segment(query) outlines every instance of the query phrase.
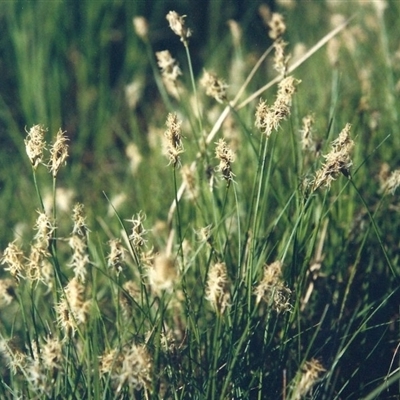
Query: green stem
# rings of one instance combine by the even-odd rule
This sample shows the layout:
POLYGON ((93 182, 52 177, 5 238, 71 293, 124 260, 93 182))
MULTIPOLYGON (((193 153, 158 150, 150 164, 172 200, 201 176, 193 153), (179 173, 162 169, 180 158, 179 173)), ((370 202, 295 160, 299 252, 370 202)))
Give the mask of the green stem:
POLYGON ((44 211, 44 205, 43 201, 38 185, 36 174, 36 170, 34 168, 33 171, 33 176, 34 184, 38 198, 41 209, 41 211, 44 211))
POLYGON ((378 227, 376 224, 374 216, 371 213, 363 197, 352 179, 350 179, 350 182, 353 187, 358 195, 364 206, 371 221, 372 225, 380 246, 382 250, 384 257, 390 270, 395 278, 398 283, 399 281, 399 277, 394 268, 385 248, 384 244, 382 241, 381 235, 380 235, 378 227))

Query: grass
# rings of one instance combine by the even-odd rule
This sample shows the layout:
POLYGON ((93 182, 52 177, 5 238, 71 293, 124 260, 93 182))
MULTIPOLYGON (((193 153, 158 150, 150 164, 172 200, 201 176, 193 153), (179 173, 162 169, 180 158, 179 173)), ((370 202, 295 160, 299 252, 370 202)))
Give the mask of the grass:
MULTIPOLYGON (((0 128, 2 132, 0 213, 4 228, 0 234, 1 254, 0 287, 0 397, 95 399, 131 398, 216 399, 355 399, 396 398, 399 392, 399 289, 397 192, 388 190, 399 162, 398 111, 397 24, 399 3, 391 1, 383 13, 372 4, 280 4, 287 26, 285 55, 292 51, 285 78, 273 69, 275 51, 254 5, 241 11, 232 3, 215 2, 209 6, 204 33, 200 25, 181 40, 167 27, 165 3, 156 1, 153 9, 140 2, 82 2, 75 6, 55 2, 7 2, 0 12, 7 33, 0 38, 1 65, 0 128), (172 60, 166 55, 167 68, 160 72, 155 53, 168 48, 183 74, 166 83, 172 60), (28 157, 25 149, 35 132, 42 132, 47 143, 42 160, 28 157), (148 17, 148 36, 141 37, 134 32, 131 18, 142 15, 148 17), (241 34, 224 24, 227 19, 240 16, 241 34), (329 20, 338 12, 345 16, 330 29, 329 20), (203 68, 215 71, 202 86, 203 68), (307 150, 301 132, 313 133, 307 150), (68 142, 55 138, 60 127, 68 142), (66 166, 62 159, 62 150, 69 151, 66 166), (44 165, 51 160, 53 175, 44 165), (134 94, 126 98, 128 84, 134 94)), ((182 1, 175 5, 189 27, 197 21, 190 3, 182 1)))

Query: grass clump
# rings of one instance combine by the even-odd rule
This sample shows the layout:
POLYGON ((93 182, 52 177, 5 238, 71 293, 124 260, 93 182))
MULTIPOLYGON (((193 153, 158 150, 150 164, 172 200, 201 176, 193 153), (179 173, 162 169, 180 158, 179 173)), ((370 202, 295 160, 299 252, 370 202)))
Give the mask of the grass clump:
MULTIPOLYGON (((260 10, 273 44, 256 60, 243 54, 241 25, 232 20, 229 24, 233 49, 226 70, 213 71, 208 64, 199 78, 193 69, 191 41, 196 33, 188 25, 186 17, 171 10, 166 16, 172 32, 180 38, 185 64, 165 49, 155 52, 150 41, 148 20, 136 15, 133 26, 148 52, 159 94, 148 120, 149 133, 131 141, 120 124, 117 129, 135 181, 136 199, 130 203, 126 192, 120 197, 100 179, 81 185, 82 171, 73 157, 74 147, 82 155, 86 134, 78 145, 61 127, 50 146, 46 143, 47 127, 35 124, 26 132, 25 149, 31 165, 35 205, 23 217, 32 224, 4 246, 1 259, 0 292, 0 344, 1 370, 0 393, 2 398, 123 398, 298 399, 371 398, 396 395, 399 370, 397 365, 399 276, 395 221, 387 216, 398 211, 392 200, 400 181, 398 170, 383 162, 390 139, 375 124, 370 89, 364 81, 358 101, 343 96, 339 76, 340 51, 356 25, 355 19, 341 19, 334 29, 300 54, 289 56, 285 36, 289 30, 281 13, 270 13, 265 7, 260 10), (304 72, 327 43, 332 82, 328 95, 309 84, 310 76, 304 72), (79 197, 66 191, 64 174, 70 173, 79 197), (311 96, 318 96, 324 107, 310 107, 311 96), (372 146, 364 137, 364 128, 375 134, 372 146), (382 163, 374 177, 372 160, 382 163), (262 71, 265 60, 273 67, 262 71), (75 165, 68 170, 67 161, 75 165)), ((133 99, 144 88, 128 85, 125 100, 134 111, 145 98, 133 99)), ((102 177, 115 181, 122 176, 114 158, 102 177)), ((384 125, 390 126, 396 112, 389 107, 384 125)), ((93 153, 106 161, 103 144, 93 153)), ((143 123, 138 117, 131 124, 136 127, 143 123)), ((374 10, 364 9, 365 15, 373 15, 374 10)))

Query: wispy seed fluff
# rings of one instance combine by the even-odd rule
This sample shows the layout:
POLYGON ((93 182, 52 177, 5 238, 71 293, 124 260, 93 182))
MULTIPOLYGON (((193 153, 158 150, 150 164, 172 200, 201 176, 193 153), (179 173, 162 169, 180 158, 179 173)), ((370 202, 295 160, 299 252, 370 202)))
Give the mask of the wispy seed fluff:
POLYGON ((393 171, 388 178, 384 182, 382 186, 384 191, 385 190, 394 195, 394 194, 396 190, 400 185, 400 169, 396 169, 398 170, 393 171))
POLYGON ((142 222, 146 219, 146 215, 142 212, 140 211, 137 215, 132 217, 133 218, 127 221, 132 223, 132 230, 130 236, 129 234, 129 239, 131 243, 135 250, 137 250, 145 246, 146 242, 145 235, 146 237, 147 231, 144 227, 142 222))
POLYGON ((188 39, 191 35, 192 33, 190 29, 185 26, 185 21, 186 15, 180 16, 176 11, 171 11, 165 16, 168 21, 171 29, 176 35, 180 36, 181 40, 184 44, 186 47, 188 44, 188 39))
POLYGON ((65 164, 68 156, 68 147, 67 142, 69 139, 65 136, 65 132, 59 129, 54 143, 50 149, 50 159, 48 167, 53 176, 56 177, 61 166, 65 164))
POLYGON ((270 29, 269 34, 270 38, 274 40, 280 37, 285 33, 286 29, 286 25, 284 21, 284 19, 282 15, 278 13, 272 13, 272 15, 269 21, 268 20, 268 25, 270 29))
POLYGON ((23 252, 15 242, 9 243, 7 247, 4 251, 1 260, 2 265, 6 264, 8 266, 4 268, 5 271, 9 271, 10 275, 15 279, 18 284, 21 278, 23 278, 23 274, 25 269, 24 264, 24 256, 23 252))
POLYGON ((301 129, 300 131, 301 137, 301 141, 302 149, 304 150, 311 151, 315 149, 315 143, 312 136, 312 132, 314 123, 314 119, 313 115, 306 115, 302 120, 303 124, 301 129))
POLYGON ((218 167, 217 166, 217 171, 221 172, 222 176, 227 182, 228 186, 233 179, 234 175, 231 168, 231 164, 234 162, 235 158, 234 152, 228 147, 224 139, 220 139, 216 144, 215 154, 220 163, 218 167))
POLYGON ((288 76, 281 81, 278 86, 278 91, 276 99, 272 106, 268 106, 266 102, 261 100, 257 107, 255 116, 256 116, 255 126, 268 137, 270 136, 273 131, 278 129, 282 120, 283 120, 290 115, 290 108, 292 101, 293 94, 295 93, 296 87, 301 81, 297 80, 291 76, 288 76))
POLYGON ((323 186, 330 188, 331 183, 335 180, 337 176, 341 173, 348 177, 349 177, 349 170, 352 165, 350 154, 354 146, 354 142, 350 137, 350 131, 351 125, 347 123, 345 127, 340 133, 338 138, 332 142, 332 149, 328 154, 323 156, 326 161, 316 173, 315 177, 312 184, 312 192, 323 186))
POLYGON ((178 120, 176 113, 169 113, 166 121, 167 129, 164 134, 167 140, 167 152, 169 159, 169 164, 171 164, 175 167, 180 161, 179 155, 184 152, 182 141, 181 130, 181 124, 182 122, 178 120))
POLYGON ((283 38, 279 38, 275 40, 274 45, 275 52, 274 59, 274 68, 280 75, 284 76, 286 73, 290 56, 285 54, 285 47, 289 44, 282 39, 283 38))
POLYGON ((110 247, 110 252, 107 258, 108 264, 109 267, 114 269, 118 276, 122 270, 124 265, 125 255, 125 251, 126 251, 123 246, 120 239, 112 239, 108 242, 110 247))
POLYGON ((315 359, 311 359, 310 361, 305 362, 302 368, 300 380, 296 384, 293 391, 293 396, 290 397, 295 400, 300 400, 305 398, 304 396, 310 391, 320 377, 322 373, 326 371, 319 361, 315 359))
POLYGON ((212 97, 220 103, 224 103, 227 99, 226 90, 228 86, 223 80, 218 78, 216 74, 209 72, 205 70, 203 76, 200 81, 201 86, 205 88, 206 92, 206 95, 212 97))
POLYGON ((274 40, 280 37, 285 33, 286 29, 286 25, 284 19, 282 15, 278 13, 272 13, 270 9, 267 5, 263 4, 258 9, 260 15, 264 22, 269 28, 269 37, 274 40))
POLYGON ((154 293, 158 295, 163 291, 172 291, 175 282, 177 277, 177 271, 174 260, 169 256, 165 254, 161 253, 154 257, 154 261, 153 265, 148 270, 148 275, 149 283, 154 293))
POLYGON ((226 265, 225 263, 217 263, 212 265, 209 271, 208 276, 206 291, 206 298, 211 304, 214 310, 220 314, 223 314, 226 309, 230 304, 230 300, 229 283, 226 265))
POLYGON ((35 170, 42 161, 43 159, 43 152, 46 146, 46 143, 44 139, 45 134, 47 130, 43 125, 34 125, 27 133, 27 137, 24 142, 25 142, 26 151, 32 165, 35 170))
POLYGON ((86 277, 87 273, 87 268, 90 264, 89 256, 87 246, 87 234, 89 231, 85 221, 86 217, 84 214, 84 207, 82 203, 77 203, 73 209, 73 215, 72 217, 74 224, 71 237, 69 239, 69 244, 73 251, 72 257, 71 261, 69 265, 74 271, 75 277, 79 278, 81 282, 85 282, 86 277))
POLYGON ((291 290, 285 286, 282 277, 282 264, 280 261, 276 261, 269 265, 265 265, 264 270, 263 278, 255 289, 254 292, 257 304, 263 301, 279 313, 280 312, 288 311, 292 308, 289 301, 291 293, 291 290))
POLYGON ((90 300, 85 301, 84 295, 85 293, 85 287, 75 276, 67 285, 64 289, 65 296, 61 300, 56 306, 55 308, 57 315, 57 323, 65 330, 66 338, 72 336, 76 330, 78 325, 85 324, 89 316, 90 300))
POLYGON ((46 251, 48 250, 53 233, 56 229, 56 227, 47 214, 43 212, 38 211, 38 217, 35 224, 34 228, 37 232, 34 239, 38 247, 46 251))
POLYGON ((168 50, 156 52, 157 63, 161 71, 163 78, 170 81, 175 82, 182 73, 180 68, 178 64, 174 58, 173 58, 168 50))
POLYGON ((41 348, 41 358, 44 366, 46 370, 58 370, 62 368, 63 355, 62 352, 62 342, 57 338, 47 337, 45 342, 41 348))

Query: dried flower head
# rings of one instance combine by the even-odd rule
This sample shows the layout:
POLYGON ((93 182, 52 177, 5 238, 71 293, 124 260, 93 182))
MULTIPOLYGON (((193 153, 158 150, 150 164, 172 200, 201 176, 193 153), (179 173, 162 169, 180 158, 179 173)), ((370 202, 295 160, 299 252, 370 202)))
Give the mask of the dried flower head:
POLYGON ((255 287, 254 293, 256 296, 257 305, 262 299, 270 306, 279 313, 290 310, 291 306, 289 301, 291 293, 291 290, 284 285, 282 278, 282 264, 279 260, 269 265, 265 265, 263 277, 259 284, 255 287))
POLYGON ((211 223, 210 225, 208 225, 199 229, 200 230, 195 231, 197 237, 200 242, 211 242, 212 238, 211 233, 212 227, 211 223))
POLYGON ((171 55, 168 50, 156 52, 157 63, 161 71, 163 78, 169 81, 175 82, 182 73, 178 63, 171 55))
POLYGON ((100 367, 99 365, 100 374, 103 375, 111 373, 114 368, 120 360, 119 361, 120 355, 117 349, 113 349, 106 351, 103 355, 99 357, 100 363, 99 361, 100 367))
POLYGON ((400 186, 400 169, 396 169, 398 170, 393 171, 385 182, 384 187, 385 191, 386 190, 393 195, 398 187, 400 186))
POLYGON ((302 119, 303 125, 300 131, 302 148, 304 150, 311 151, 315 149, 315 143, 312 136, 312 131, 314 123, 314 119, 313 115, 307 115, 302 119))
POLYGON ((117 382, 118 385, 116 391, 118 394, 125 386, 129 387, 130 391, 144 389, 149 391, 151 388, 153 363, 147 348, 143 345, 141 346, 133 344, 121 353, 115 369, 112 374, 112 380, 117 382))
POLYGON ((88 267, 91 263, 89 257, 86 240, 86 238, 73 234, 69 239, 69 244, 73 251, 71 259, 69 266, 73 269, 75 277, 81 281, 81 282, 85 282, 88 271, 88 267))
POLYGON ((18 246, 15 241, 8 244, 7 248, 4 250, 3 255, 1 259, 1 264, 5 264, 9 265, 3 270, 9 271, 10 274, 18 283, 21 277, 23 277, 23 273, 25 269, 24 264, 24 255, 22 251, 18 246))
POLYGON ((44 212, 37 211, 39 215, 36 221, 34 228, 37 232, 35 236, 35 244, 39 247, 46 251, 48 250, 53 233, 56 229, 56 227, 48 215, 44 212))
POLYGON ((285 33, 286 29, 286 25, 284 21, 284 19, 282 15, 278 13, 272 13, 270 20, 268 21, 268 25, 270 29, 269 34, 270 38, 274 40, 278 39, 279 38, 285 33))
POLYGON ((265 101, 261 101, 257 107, 255 116, 256 116, 255 126, 269 137, 273 131, 278 129, 282 120, 283 120, 290 115, 290 108, 292 101, 293 94, 295 93, 296 87, 301 81, 297 80, 291 76, 288 76, 281 81, 278 86, 278 91, 276 99, 272 106, 268 106, 265 101))
POLYGON ((167 151, 169 158, 169 164, 171 164, 175 167, 180 161, 180 154, 184 152, 182 141, 181 130, 181 121, 178 120, 176 113, 169 113, 167 119, 166 124, 168 129, 165 131, 164 135, 167 140, 167 151))
POLYGON ((110 252, 107 258, 108 260, 108 266, 116 271, 117 275, 122 271, 125 257, 125 250, 122 244, 120 239, 112 239, 108 242, 110 246, 110 252))
POLYGON ((132 21, 135 32, 142 40, 147 40, 148 34, 148 23, 145 17, 141 16, 135 16, 132 21))
POLYGON ((325 369, 319 361, 315 359, 311 359, 310 361, 305 362, 302 368, 300 380, 297 382, 293 390, 293 396, 291 397, 295 400, 299 400, 305 398, 304 396, 310 391, 320 377, 322 373, 326 371, 325 369))
POLYGON ((26 150, 28 156, 34 169, 36 169, 38 165, 42 162, 43 158, 43 152, 46 146, 46 143, 44 139, 45 134, 47 130, 43 125, 34 125, 27 133, 27 137, 24 142, 25 142, 26 150))
POLYGON ((180 16, 177 12, 173 11, 171 11, 166 15, 166 19, 168 20, 170 28, 176 35, 180 36, 181 40, 184 44, 186 47, 188 44, 188 39, 191 35, 192 34, 191 30, 186 27, 185 25, 185 21, 186 15, 180 16))
POLYGON ((8 367, 14 375, 19 371, 24 371, 26 367, 27 363, 27 358, 25 354, 19 350, 12 339, 7 340, 0 336, 0 353, 5 360, 8 367))
POLYGON ((349 136, 351 125, 347 123, 345 127, 340 133, 338 138, 332 142, 332 149, 327 155, 323 155, 326 161, 316 173, 312 186, 312 191, 317 190, 320 186, 325 186, 329 188, 332 182, 341 173, 347 177, 349 177, 349 170, 352 164, 350 154, 354 146, 354 142, 349 136))
POLYGON ((120 293, 119 301, 124 317, 128 319, 132 318, 132 312, 134 309, 134 303, 140 303, 140 289, 135 281, 129 280, 123 284, 123 289, 120 293))
POLYGON ((41 348, 41 359, 44 367, 48 370, 61 369, 62 365, 63 356, 62 351, 62 343, 56 338, 47 337, 45 342, 41 348))
POLYGON ((225 263, 217 263, 212 265, 209 271, 208 275, 206 291, 206 298, 211 304, 214 310, 222 315, 226 309, 230 304, 230 298, 229 283, 226 265, 225 263))
POLYGON ((85 221, 86 217, 84 213, 84 205, 80 203, 78 203, 73 207, 73 212, 72 219, 74 223, 72 234, 76 234, 81 236, 86 237, 86 234, 90 231, 87 226, 85 221))
POLYGON ((172 291, 175 282, 177 277, 177 271, 174 259, 162 253, 155 256, 153 266, 149 268, 148 273, 148 277, 150 285, 152 289, 156 294, 160 294, 164 290, 168 291, 172 291))
POLYGON ((212 97, 220 103, 224 103, 227 99, 226 90, 228 86, 224 81, 218 78, 216 74, 209 72, 205 70, 203 76, 200 81, 201 86, 203 86, 206 90, 206 95, 212 97))
POLYGON ((42 274, 42 270, 45 263, 50 254, 48 253, 46 249, 42 248, 40 244, 34 243, 31 247, 29 257, 25 269, 26 273, 26 277, 31 283, 39 281, 46 283, 42 274))
POLYGON ((61 300, 56 306, 57 320, 66 333, 66 336, 71 336, 80 324, 85 324, 88 318, 90 309, 90 300, 85 300, 85 286, 75 277, 69 281, 69 282, 64 289, 65 296, 61 300))
POLYGON ((56 177, 61 166, 61 165, 66 164, 66 160, 68 156, 68 147, 67 142, 69 139, 65 136, 65 132, 63 132, 60 128, 57 134, 56 139, 54 143, 50 149, 50 161, 48 167, 53 176, 56 177))
POLYGON ((138 249, 146 245, 145 235, 147 234, 147 230, 144 229, 143 222, 145 220, 146 216, 142 211, 138 212, 135 218, 134 215, 131 220, 128 220, 128 222, 131 222, 133 226, 132 227, 132 231, 130 235, 129 236, 129 240, 131 241, 132 245, 135 249, 138 249))
POLYGON ((216 144, 216 149, 215 151, 216 157, 220 162, 219 166, 217 167, 217 171, 221 172, 222 176, 227 182, 228 186, 233 179, 234 175, 231 168, 231 164, 234 162, 235 158, 233 151, 228 147, 224 139, 220 139, 216 144))
POLYGON ((278 39, 274 41, 274 47, 275 51, 274 60, 274 68, 280 75, 284 76, 286 73, 288 65, 288 63, 290 59, 290 55, 285 55, 285 47, 289 44, 282 39, 283 38, 278 38, 278 39))

